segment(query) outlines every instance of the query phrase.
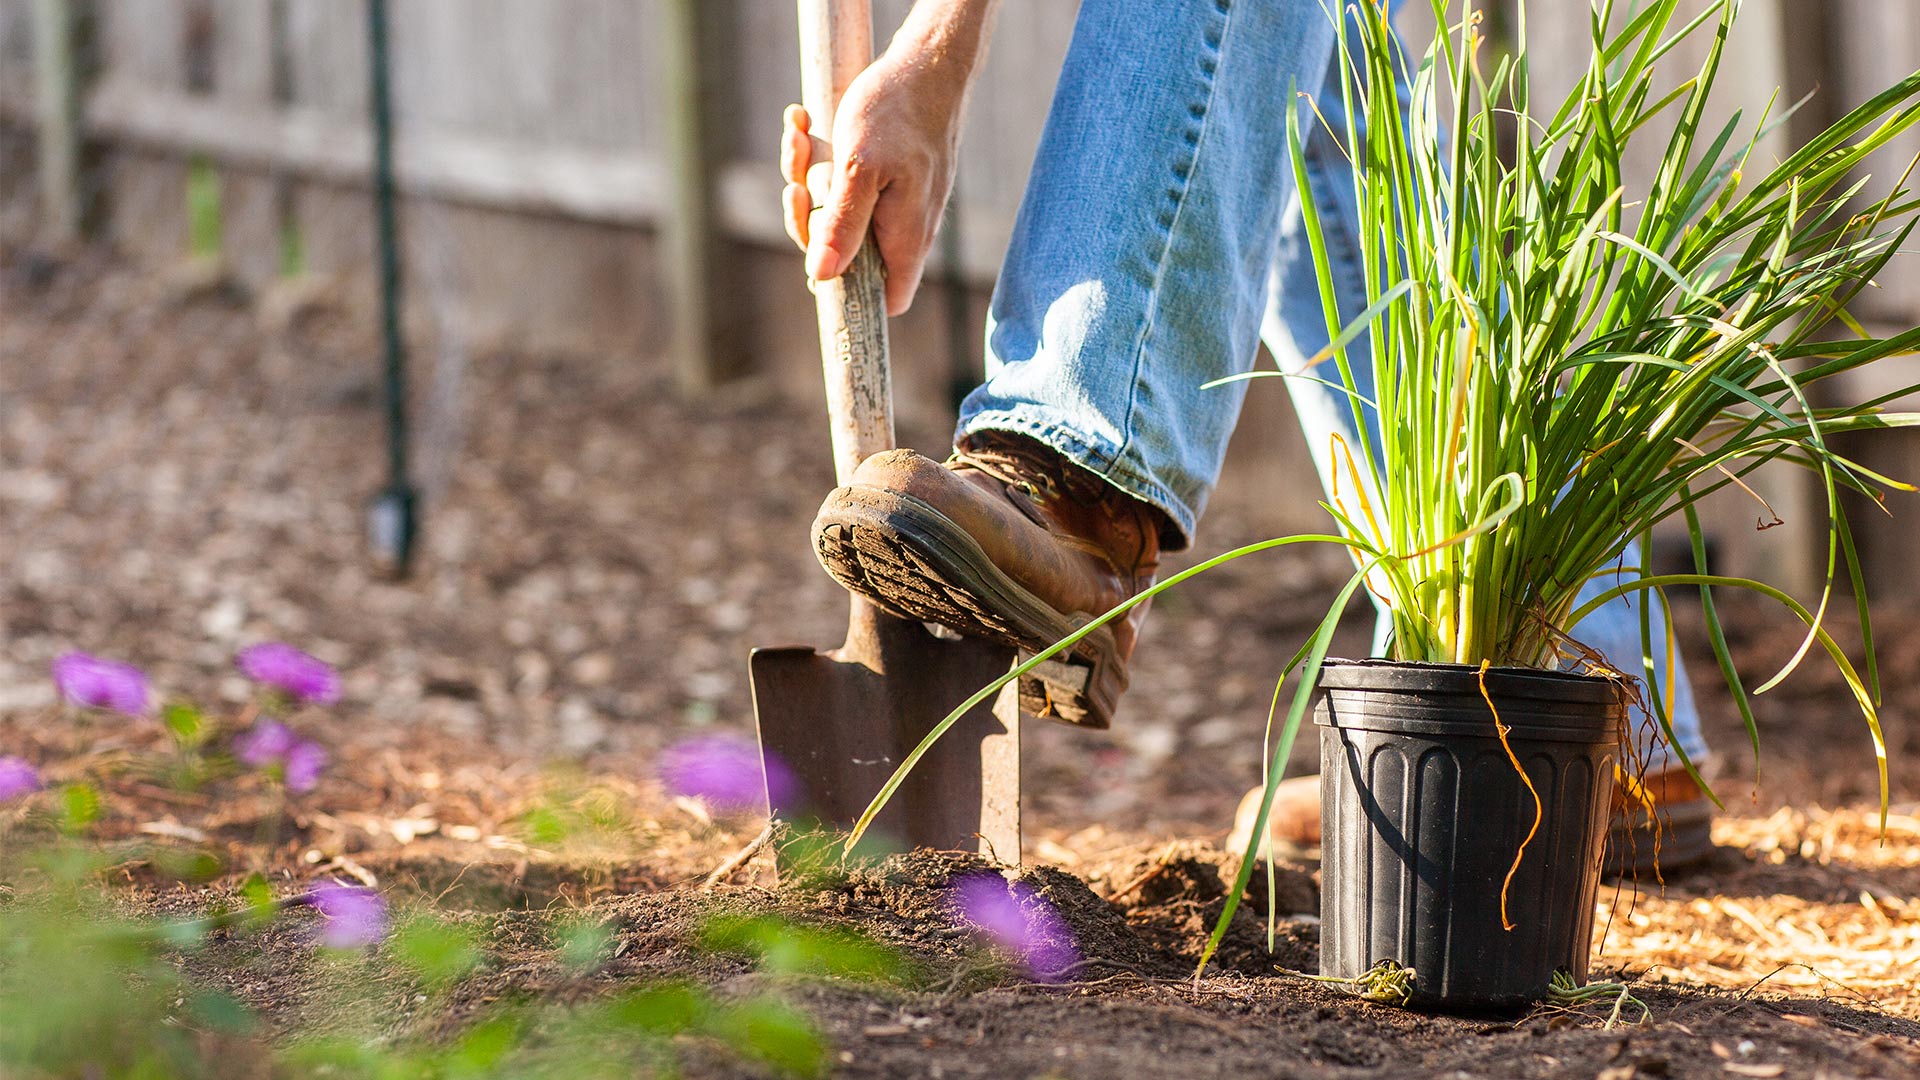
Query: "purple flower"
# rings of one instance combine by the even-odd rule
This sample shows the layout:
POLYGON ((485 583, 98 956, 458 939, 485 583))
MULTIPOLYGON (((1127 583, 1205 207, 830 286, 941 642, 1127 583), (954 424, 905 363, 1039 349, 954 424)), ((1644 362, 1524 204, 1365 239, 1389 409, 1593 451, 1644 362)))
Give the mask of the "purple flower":
POLYGON ((68 652, 54 661, 51 671, 58 690, 69 702, 83 707, 107 709, 134 717, 144 716, 149 709, 150 691, 147 675, 134 666, 78 652, 68 652))
POLYGON ((784 763, 772 756, 764 757, 755 743, 735 736, 719 735, 689 739, 665 751, 659 770, 664 785, 676 795, 701 798, 716 807, 726 809, 756 809, 765 807, 770 796, 773 806, 785 810, 797 809, 801 788, 796 776, 784 763))
POLYGON ((245 648, 236 656, 236 664, 240 671, 255 682, 277 689, 297 702, 327 705, 338 700, 340 691, 339 675, 328 664, 288 644, 271 642, 245 648))
POLYGON ((241 737, 236 748, 237 755, 241 761, 250 766, 260 768, 283 762, 296 741, 296 737, 291 730, 280 722, 268 720, 257 724, 241 737))
POLYGON ((278 721, 267 720, 257 724, 240 738, 236 746, 236 756, 244 763, 255 768, 279 770, 280 777, 290 792, 302 793, 314 789, 329 759, 327 751, 315 741, 303 738, 278 721))
POLYGON ((323 945, 336 949, 358 949, 377 943, 387 934, 388 922, 386 901, 369 888, 329 881, 316 886, 307 894, 306 902, 322 916, 320 939, 323 945))
POLYGON ((0 756, 0 802, 11 801, 39 790, 42 785, 38 772, 30 763, 18 756, 0 756))
POLYGON ((1079 958, 1072 930, 1049 902, 1027 885, 1008 882, 997 873, 987 871, 966 875, 953 883, 950 901, 961 919, 981 932, 989 941, 1014 953, 1035 976, 1043 980, 1059 977, 1079 958))
POLYGON ((319 744, 311 740, 298 740, 288 751, 284 760, 284 781, 289 791, 300 793, 310 791, 315 787, 329 760, 328 752, 319 744))

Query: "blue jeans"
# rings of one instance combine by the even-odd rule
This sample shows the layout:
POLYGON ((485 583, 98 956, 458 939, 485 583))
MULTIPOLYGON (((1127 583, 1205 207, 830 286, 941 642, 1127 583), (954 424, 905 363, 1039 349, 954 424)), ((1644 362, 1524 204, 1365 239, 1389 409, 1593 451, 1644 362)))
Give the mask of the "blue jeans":
MULTIPOLYGON (((1335 263, 1335 290, 1350 319, 1364 309, 1350 168, 1333 141, 1291 97, 1292 88, 1317 89, 1322 112, 1340 124, 1335 28, 1321 0, 1084 0, 989 316, 986 381, 963 404, 958 435, 1001 429, 1033 437, 1165 512, 1180 532, 1168 546, 1185 546, 1216 480, 1246 391, 1245 382, 1202 391, 1203 382, 1250 369, 1263 339, 1283 370, 1295 370, 1329 341, 1286 142, 1286 109, 1301 108, 1307 166, 1335 263)), ((1288 386, 1323 481, 1332 466, 1328 435, 1337 432, 1355 446, 1353 407, 1342 390, 1289 378, 1288 386)), ((1642 671, 1639 599, 1616 600, 1579 624, 1573 635, 1631 674, 1642 671)), ((1656 609, 1654 650, 1673 693, 1673 723, 1683 747, 1696 762, 1707 753, 1683 663, 1666 672, 1663 620, 1656 609)), ((1355 370, 1356 392, 1371 397, 1370 372, 1355 370)), ((1641 737, 1642 750, 1656 752, 1658 739, 1641 737)), ((1650 727, 1636 708, 1635 731, 1650 727)))

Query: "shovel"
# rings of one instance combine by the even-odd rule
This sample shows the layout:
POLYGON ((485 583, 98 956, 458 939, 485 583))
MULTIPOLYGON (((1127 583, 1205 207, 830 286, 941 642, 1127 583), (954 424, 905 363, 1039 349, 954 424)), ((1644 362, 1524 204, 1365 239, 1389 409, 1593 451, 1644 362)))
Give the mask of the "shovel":
MULTIPOLYGON (((795 805, 770 805, 774 818, 849 830, 912 748, 959 703, 1010 669, 1015 651, 986 641, 937 637, 920 623, 893 618, 857 597, 852 600, 845 643, 828 653, 805 647, 755 648, 748 663, 762 757, 785 766, 798 779, 798 794, 770 793, 795 805)), ((1019 720, 1017 692, 1011 684, 994 703, 977 706, 958 721, 919 763, 869 831, 897 846, 978 851, 1012 863, 1019 860, 1019 720)), ((882 264, 869 237, 846 275, 814 285, 837 478, 843 486, 863 459, 894 446, 882 264)), ((840 95, 872 58, 870 0, 799 0, 804 103, 815 133, 829 133, 840 95)), ((823 144, 815 141, 815 162, 831 159, 823 144)))

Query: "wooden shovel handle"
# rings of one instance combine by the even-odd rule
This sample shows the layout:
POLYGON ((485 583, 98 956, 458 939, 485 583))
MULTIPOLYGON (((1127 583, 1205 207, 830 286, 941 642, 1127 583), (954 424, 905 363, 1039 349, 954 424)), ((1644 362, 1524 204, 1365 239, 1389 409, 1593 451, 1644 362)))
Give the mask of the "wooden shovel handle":
MULTIPOLYGON (((814 284, 836 475, 841 485, 849 482, 853 470, 868 456, 894 447, 887 327, 882 265, 869 235, 847 273, 838 278, 814 284)), ((871 0, 798 0, 803 91, 802 103, 809 115, 811 130, 819 137, 832 133, 834 112, 847 86, 872 60, 871 0)), ((828 145, 817 138, 816 147, 828 145)))

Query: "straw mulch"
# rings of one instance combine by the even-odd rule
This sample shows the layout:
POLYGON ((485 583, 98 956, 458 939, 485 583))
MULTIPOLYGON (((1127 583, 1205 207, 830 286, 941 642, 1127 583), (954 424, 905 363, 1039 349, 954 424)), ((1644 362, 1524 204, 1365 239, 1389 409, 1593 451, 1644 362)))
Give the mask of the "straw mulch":
POLYGON ((1672 881, 1603 885, 1597 918, 1605 934, 1595 936, 1599 963, 1654 979, 1765 993, 1828 998, 1920 1019, 1920 991, 1913 978, 1920 969, 1920 807, 1902 806, 1888 816, 1884 835, 1871 809, 1811 810, 1782 809, 1764 818, 1728 817, 1716 825, 1715 838, 1722 849, 1712 866, 1672 881))

